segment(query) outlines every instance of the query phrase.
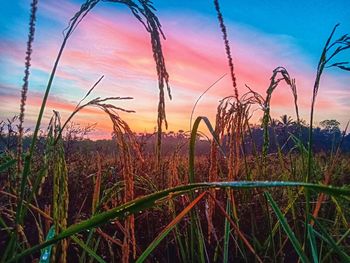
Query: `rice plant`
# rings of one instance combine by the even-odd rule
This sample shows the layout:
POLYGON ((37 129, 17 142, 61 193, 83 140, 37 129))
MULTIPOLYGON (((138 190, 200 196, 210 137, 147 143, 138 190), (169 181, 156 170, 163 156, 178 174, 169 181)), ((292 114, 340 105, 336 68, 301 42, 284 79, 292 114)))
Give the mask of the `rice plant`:
MULTIPOLYGON (((309 127, 303 125, 299 112, 296 82, 284 67, 279 66, 272 71, 272 77, 264 95, 247 86, 248 92, 239 95, 227 30, 219 2, 215 0, 214 5, 223 39, 234 95, 223 98, 218 104, 214 124, 205 115, 195 118, 192 126, 193 108, 189 134, 179 132, 177 144, 168 157, 162 150, 162 128, 167 126, 165 106, 165 90, 171 98, 168 72, 166 68, 161 39, 164 35, 151 1, 105 0, 113 3, 126 5, 149 34, 157 72, 159 93, 156 139, 150 144, 155 144, 156 151, 145 151, 144 147, 148 139, 136 135, 119 113, 132 114, 134 110, 124 109, 116 104, 122 100, 130 101, 132 97, 90 97, 104 77, 99 77, 65 121, 61 119, 59 112, 55 111, 46 131, 41 133, 43 114, 61 57, 71 36, 95 6, 105 1, 87 0, 70 20, 46 87, 36 125, 27 150, 23 147, 24 133, 23 124, 35 27, 35 17, 38 2, 33 0, 31 5, 24 82, 21 98, 18 132, 15 127, 16 118, 0 123, 0 138, 7 144, 0 156, 0 178, 2 185, 0 192, 0 242, 1 262, 174 262, 350 262, 349 235, 349 215, 350 187, 346 177, 350 172, 349 157, 341 153, 341 147, 347 135, 345 130, 335 145, 329 158, 313 152, 315 102, 325 68, 334 67, 348 71, 348 61, 334 62, 333 60, 350 48, 350 38, 346 34, 334 40, 338 24, 333 28, 320 57, 313 89, 309 127), (73 119, 87 107, 97 108, 107 116, 113 125, 113 138, 108 143, 112 150, 106 151, 107 146, 92 150, 87 141, 81 141, 69 159, 66 144, 78 142, 65 135, 73 119), (277 126, 271 116, 271 99, 275 90, 282 81, 291 89, 296 114, 295 131, 287 134, 287 139, 281 142, 276 136, 277 126), (203 155, 195 153, 201 143, 199 127, 202 122, 208 131, 207 152, 203 155), (262 112, 261 129, 254 129, 251 123, 252 108, 257 106, 262 112), (308 141, 303 140, 304 133, 308 133, 308 141)), ((213 86, 215 82, 199 98, 195 104, 213 86)), ((285 123, 289 122, 289 117, 284 115, 285 123)))

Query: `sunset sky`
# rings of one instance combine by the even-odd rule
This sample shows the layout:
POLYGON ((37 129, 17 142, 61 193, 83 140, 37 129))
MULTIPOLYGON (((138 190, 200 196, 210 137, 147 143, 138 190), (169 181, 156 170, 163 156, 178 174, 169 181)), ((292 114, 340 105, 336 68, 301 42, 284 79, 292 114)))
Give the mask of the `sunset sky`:
MULTIPOLYGON (((51 92, 42 126, 43 130, 54 110, 59 111, 65 120, 77 103, 101 76, 106 76, 89 97, 132 96, 132 101, 114 102, 117 106, 136 111, 136 113, 119 113, 135 132, 153 132, 156 125, 158 97, 157 77, 151 49, 149 35, 126 7, 120 4, 101 2, 81 23, 70 39, 64 52, 51 92)), ((278 66, 284 66, 296 80, 299 97, 299 105, 302 118, 308 120, 312 91, 318 60, 324 44, 334 25, 340 23, 336 37, 350 32, 350 4, 348 0, 338 1, 274 1, 250 0, 244 1, 220 0, 221 8, 228 31, 240 95, 246 92, 245 84, 264 95, 268 86, 272 70, 278 66)), ((189 130, 189 119, 193 105, 202 92, 229 70, 213 1, 175 1, 155 0, 154 4, 166 38, 163 42, 166 65, 169 73, 173 99, 166 98, 166 110, 169 126, 168 131, 189 130)), ((25 123, 26 127, 33 127, 52 66, 63 38, 62 32, 83 1, 63 0, 40 0, 39 2, 25 123)), ((3 1, 0 16, 0 121, 18 114, 28 28, 30 1, 20 0, 16 1, 3 1)), ((324 119, 337 119, 344 128, 350 117, 350 72, 333 69, 327 69, 322 80, 316 105, 315 124, 324 119)), ((233 94, 229 73, 203 97, 196 108, 195 116, 204 115, 213 119, 219 99, 233 94)), ((86 110, 77 115, 73 122, 85 124, 98 123, 92 138, 107 138, 111 132, 111 123, 105 114, 97 110, 86 110)), ((281 85, 273 96, 271 113, 276 118, 285 113, 295 118, 292 93, 286 86, 281 85)), ((253 121, 257 122, 261 113, 257 111, 253 121)), ((350 61, 350 51, 344 56, 350 61)))

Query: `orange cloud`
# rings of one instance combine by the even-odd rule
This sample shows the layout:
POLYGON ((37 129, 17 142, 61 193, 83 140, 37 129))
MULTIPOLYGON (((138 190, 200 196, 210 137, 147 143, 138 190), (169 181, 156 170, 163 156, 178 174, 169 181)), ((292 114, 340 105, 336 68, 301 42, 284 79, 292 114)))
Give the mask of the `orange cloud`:
MULTIPOLYGON (((77 101, 83 96, 100 75, 104 74, 105 78, 96 89, 93 96, 134 96, 133 102, 116 102, 123 107, 135 110, 136 114, 122 114, 134 130, 151 132, 156 124, 156 118, 158 94, 156 71, 152 55, 149 36, 140 23, 128 13, 122 13, 117 10, 98 9, 98 12, 92 11, 81 23, 68 42, 56 75, 60 80, 59 85, 55 81, 47 109, 55 109, 67 114, 73 110, 75 103, 67 101, 68 95, 77 101), (65 81, 70 81, 70 86, 77 87, 69 94, 63 93, 65 81)), ((198 22, 194 18, 190 19, 193 25, 180 16, 164 17, 163 28, 167 37, 163 44, 165 58, 172 88, 173 101, 166 101, 167 114, 170 130, 188 129, 190 113, 196 100, 205 89, 221 76, 229 72, 223 44, 218 26, 214 23, 205 30, 198 30, 198 22)), ((295 47, 293 40, 285 37, 267 35, 242 26, 233 25, 234 38, 230 39, 240 94, 246 93, 245 83, 264 96, 273 70, 276 66, 286 66, 292 76, 297 79, 298 99, 302 117, 306 119, 309 113, 314 75, 314 70, 308 64, 307 56, 295 47)), ((331 75, 320 85, 332 86, 332 91, 324 91, 321 86, 317 103, 317 117, 322 120, 324 113, 334 112, 335 118, 344 119, 336 110, 344 105, 340 103, 341 96, 333 96, 336 92, 345 90, 344 81, 339 81, 331 75)), ((217 104, 220 99, 233 93, 229 74, 216 85, 202 98, 196 110, 196 115, 205 115, 214 118, 217 104)), ((46 38, 45 41, 37 42, 33 62, 33 68, 49 73, 56 56, 59 44, 46 38)), ((272 112, 278 116, 285 113, 294 116, 293 97, 288 87, 282 85, 275 90, 272 101, 272 112)), ((59 21, 67 21, 73 15, 72 10, 78 10, 78 6, 68 2, 49 1, 42 6, 47 15, 59 21)), ((95 110, 84 111, 78 121, 83 122, 99 119, 101 129, 111 129, 108 120, 95 110)), ((39 98, 30 98, 29 106, 34 108, 42 103, 39 98)), ((23 56, 15 58, 21 62, 23 56)))

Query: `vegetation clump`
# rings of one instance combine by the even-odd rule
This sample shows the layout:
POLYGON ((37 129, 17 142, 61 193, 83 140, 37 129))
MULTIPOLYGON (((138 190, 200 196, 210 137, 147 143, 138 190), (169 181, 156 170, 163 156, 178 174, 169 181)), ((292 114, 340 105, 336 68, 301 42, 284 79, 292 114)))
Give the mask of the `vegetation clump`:
POLYGON ((104 77, 98 79, 65 122, 56 110, 46 131, 40 130, 44 110, 61 56, 70 37, 89 12, 103 0, 87 0, 70 21, 49 79, 33 133, 24 129, 23 124, 35 28, 35 17, 38 1, 32 0, 24 79, 19 116, 0 123, 0 262, 145 262, 222 262, 350 262, 349 226, 350 214, 349 161, 350 135, 340 131, 337 120, 324 120, 315 129, 313 120, 317 95, 324 70, 332 66, 349 72, 348 61, 334 62, 333 60, 350 48, 350 37, 346 34, 335 40, 336 25, 326 43, 320 58, 313 90, 309 124, 300 118, 296 82, 284 67, 274 68, 266 94, 260 94, 247 86, 248 92, 239 95, 227 31, 218 0, 213 0, 223 38, 234 94, 219 101, 214 126, 205 115, 197 117, 190 128, 190 132, 163 132, 162 127, 167 125, 165 110, 165 89, 171 99, 169 80, 162 49, 161 40, 164 35, 152 4, 149 0, 107 0, 114 3, 126 5, 149 34, 158 78, 159 100, 157 116, 158 127, 156 134, 136 134, 120 116, 120 112, 128 113, 133 112, 115 105, 119 100, 131 100, 131 97, 114 97, 87 99, 104 77), (95 126, 81 127, 73 122, 74 116, 87 107, 94 107, 103 111, 113 124, 113 138, 108 141, 91 141, 86 137, 95 126), (287 84, 293 96, 296 118, 284 115, 278 120, 271 118, 271 98, 281 82, 287 84), (258 106, 263 116, 260 125, 252 125, 251 120, 253 106, 258 106), (210 139, 197 130, 202 121, 209 130, 210 139))

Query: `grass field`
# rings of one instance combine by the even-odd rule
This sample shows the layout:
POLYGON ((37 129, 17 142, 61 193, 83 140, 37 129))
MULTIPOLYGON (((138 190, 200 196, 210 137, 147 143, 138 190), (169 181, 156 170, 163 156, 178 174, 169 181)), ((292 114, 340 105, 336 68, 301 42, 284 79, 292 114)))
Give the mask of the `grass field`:
MULTIPOLYGON (((70 21, 49 79, 33 133, 27 134, 23 125, 34 36, 37 1, 33 0, 31 5, 24 80, 19 118, 6 127, 2 126, 1 134, 4 141, 15 138, 13 143, 3 147, 0 157, 0 262, 259 262, 350 262, 350 179, 350 155, 342 152, 342 143, 348 135, 337 130, 329 130, 329 136, 338 135, 329 151, 315 151, 314 113, 318 90, 322 88, 322 76, 329 66, 350 72, 347 61, 338 63, 337 57, 343 58, 350 47, 350 37, 346 35, 338 36, 336 25, 325 44, 317 66, 308 125, 300 119, 296 82, 284 67, 274 68, 266 94, 260 94, 251 89, 246 94, 239 94, 226 28, 218 0, 214 1, 228 62, 229 75, 232 80, 233 95, 222 99, 218 104, 215 123, 211 123, 206 116, 193 116, 191 130, 186 134, 177 134, 175 143, 164 154, 165 140, 164 129, 167 125, 164 96, 170 93, 169 79, 162 50, 162 33, 159 21, 149 1, 111 1, 128 6, 136 19, 141 22, 149 34, 158 77, 159 99, 157 118, 157 129, 151 147, 146 150, 143 137, 135 134, 118 113, 128 111, 118 107, 118 101, 132 99, 127 97, 90 98, 92 92, 104 77, 98 80, 80 102, 67 120, 61 120, 59 113, 55 112, 48 127, 41 127, 44 112, 59 62, 69 39, 84 18, 101 1, 87 0, 70 21), (68 147, 78 141, 84 130, 70 130, 73 118, 88 106, 104 111, 113 124, 113 150, 98 149, 82 151, 68 147), (287 85, 294 100, 296 120, 292 121, 286 115, 278 125, 270 116, 271 98, 280 83, 287 85), (258 138, 250 119, 253 107, 258 107, 264 115, 259 126, 260 134, 258 138), (204 145, 199 126, 206 128, 207 140, 206 151, 196 152, 196 145, 204 145)), ((333 129, 335 123, 327 122, 333 129)))

